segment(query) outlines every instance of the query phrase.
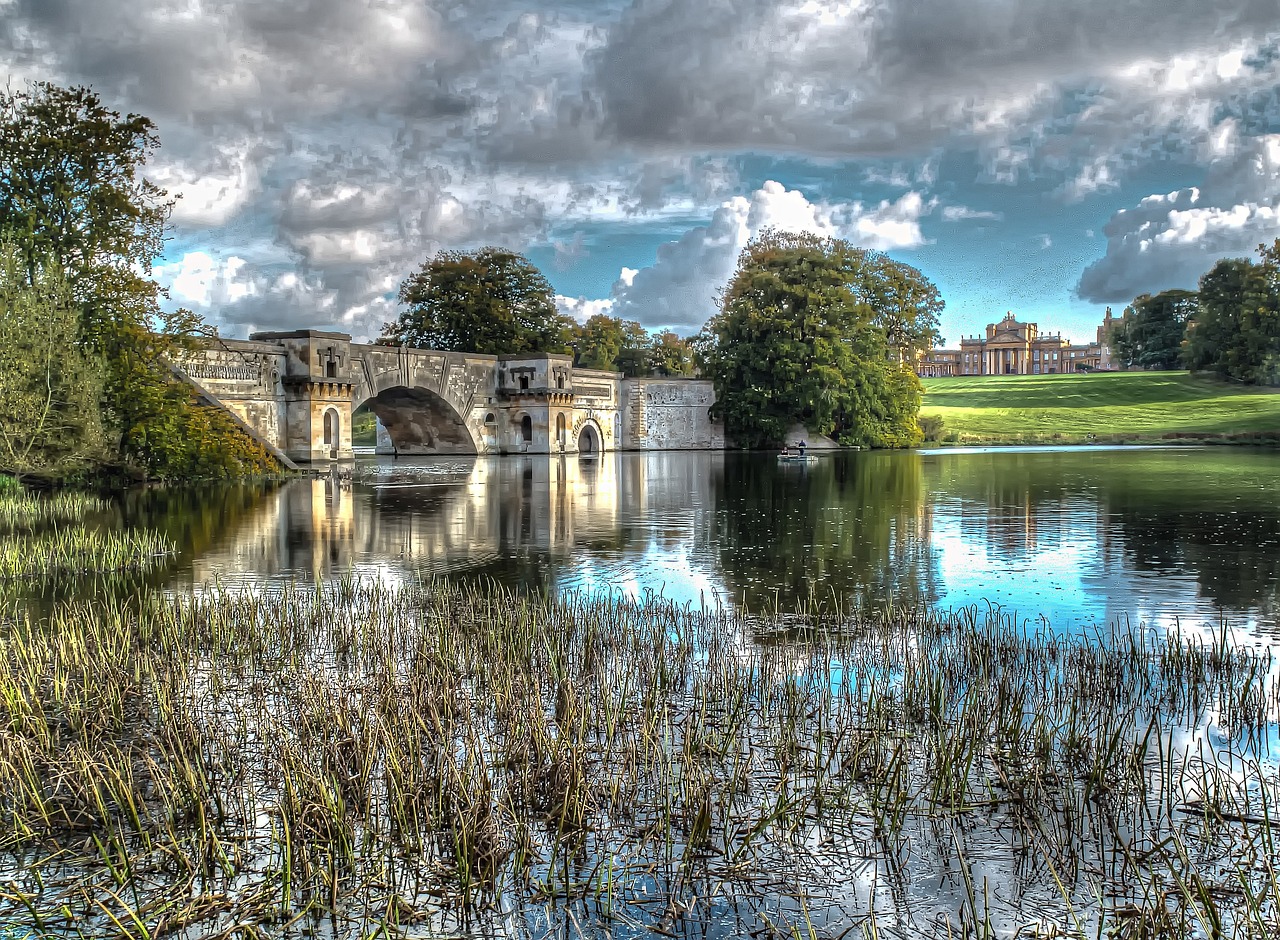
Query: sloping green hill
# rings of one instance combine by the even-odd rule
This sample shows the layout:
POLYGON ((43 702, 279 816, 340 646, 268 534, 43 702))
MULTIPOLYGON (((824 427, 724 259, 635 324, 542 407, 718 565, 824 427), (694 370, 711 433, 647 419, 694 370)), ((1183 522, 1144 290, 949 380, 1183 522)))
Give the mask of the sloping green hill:
POLYGON ((1184 438, 1225 439, 1239 438, 1280 440, 1280 392, 1227 385, 1180 372, 1134 372, 1075 375, 968 377, 923 380, 925 395, 920 417, 936 416, 944 420, 942 439, 963 442, 1042 442, 1087 440, 1160 440, 1184 438))

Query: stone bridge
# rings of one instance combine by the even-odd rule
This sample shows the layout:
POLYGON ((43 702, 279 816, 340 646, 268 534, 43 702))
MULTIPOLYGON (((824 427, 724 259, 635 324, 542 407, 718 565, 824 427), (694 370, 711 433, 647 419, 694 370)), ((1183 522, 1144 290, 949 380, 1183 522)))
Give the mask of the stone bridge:
POLYGON ((623 378, 620 373, 574 368, 571 356, 548 354, 489 356, 356 343, 346 333, 310 331, 253 333, 248 340, 216 339, 174 367, 209 403, 224 408, 272 452, 292 463, 352 459, 351 426, 353 413, 365 406, 377 416, 380 427, 378 452, 399 455, 545 453, 594 453, 612 450, 719 449, 724 447, 723 430, 708 417, 715 395, 709 380, 680 378, 623 378))

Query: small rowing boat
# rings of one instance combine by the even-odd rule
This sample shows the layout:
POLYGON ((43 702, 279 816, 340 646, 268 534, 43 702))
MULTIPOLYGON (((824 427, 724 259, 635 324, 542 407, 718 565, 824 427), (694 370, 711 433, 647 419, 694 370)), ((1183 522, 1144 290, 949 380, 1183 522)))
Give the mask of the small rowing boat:
POLYGON ((815 455, 806 453, 805 448, 794 446, 786 446, 778 453, 777 458, 779 462, 791 462, 804 463, 813 462, 818 459, 815 455))

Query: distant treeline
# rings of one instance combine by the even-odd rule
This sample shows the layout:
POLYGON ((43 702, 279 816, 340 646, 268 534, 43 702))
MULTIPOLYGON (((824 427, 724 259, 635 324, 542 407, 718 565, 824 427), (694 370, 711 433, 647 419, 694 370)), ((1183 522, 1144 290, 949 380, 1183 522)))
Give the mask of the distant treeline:
POLYGON ((1246 384, 1280 386, 1280 237, 1270 245, 1259 245, 1259 261, 1243 258, 1222 259, 1200 279, 1198 291, 1172 290, 1138 296, 1109 331, 1108 340, 1116 359, 1125 366, 1149 369, 1185 368, 1246 384))

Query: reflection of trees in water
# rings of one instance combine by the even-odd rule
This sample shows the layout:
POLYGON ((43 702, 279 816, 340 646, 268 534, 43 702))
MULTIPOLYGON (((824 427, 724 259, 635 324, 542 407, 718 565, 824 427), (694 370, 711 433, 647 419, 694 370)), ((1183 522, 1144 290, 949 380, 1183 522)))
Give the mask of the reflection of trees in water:
POLYGON ((839 454, 800 467, 754 456, 728 461, 716 497, 722 567, 730 595, 756 609, 777 603, 784 608, 803 598, 864 603, 934 601, 937 597, 937 561, 928 541, 929 511, 918 454, 839 454))
POLYGON ((265 497, 278 489, 281 484, 274 482, 236 482, 203 486, 159 487, 131 490, 123 496, 120 506, 122 520, 126 526, 153 529, 174 540, 183 556, 197 556, 202 554, 218 541, 236 530, 242 521, 259 509, 265 497))
POLYGON ((1182 451, 1166 450, 1086 451, 936 455, 925 459, 929 487, 961 499, 968 532, 981 528, 988 550, 1023 552, 1049 547, 1079 537, 1086 526, 1104 554, 1116 548, 1132 569, 1147 574, 1184 573, 1196 579, 1202 595, 1224 610, 1280 615, 1280 463, 1274 455, 1252 451, 1182 451))
POLYGON ((1110 474, 1102 491, 1104 511, 1119 524, 1127 560, 1138 570, 1156 573, 1184 570, 1196 578, 1202 595, 1226 611, 1255 611, 1268 618, 1280 617, 1280 461, 1261 462, 1257 454, 1214 454, 1211 469, 1173 475, 1140 462, 1123 464, 1110 474))

